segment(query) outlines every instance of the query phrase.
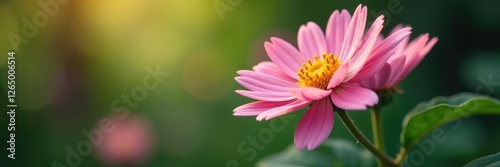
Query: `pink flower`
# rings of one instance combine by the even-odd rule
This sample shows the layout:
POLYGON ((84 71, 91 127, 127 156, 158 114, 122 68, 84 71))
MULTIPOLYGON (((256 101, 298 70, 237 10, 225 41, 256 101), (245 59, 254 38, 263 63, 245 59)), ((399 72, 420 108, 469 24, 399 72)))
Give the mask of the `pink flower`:
POLYGON ((257 101, 240 106, 233 110, 235 116, 252 116, 257 115, 257 120, 267 120, 298 110, 307 106, 311 106, 300 121, 296 129, 294 139, 296 147, 300 150, 306 148, 312 150, 321 144, 329 135, 333 127, 334 118, 333 113, 335 107, 347 110, 363 110, 378 103, 378 97, 372 90, 359 86, 358 82, 368 79, 377 73, 391 54, 389 52, 406 37, 410 34, 410 28, 403 28, 379 43, 375 45, 383 24, 383 15, 377 18, 365 34, 365 28, 367 13, 367 8, 359 5, 351 18, 350 14, 347 10, 334 11, 330 17, 324 34, 321 28, 314 21, 300 27, 298 34, 298 50, 291 44, 279 38, 271 37, 271 42, 265 42, 265 49, 272 62, 262 62, 252 68, 254 70, 241 70, 237 72, 240 76, 234 79, 249 90, 237 90, 236 93, 257 100, 257 101))
POLYGON ((153 150, 152 151, 154 140, 153 134, 150 125, 148 121, 140 117, 131 114, 123 119, 118 116, 112 116, 104 118, 109 120, 111 123, 109 132, 104 132, 102 142, 97 147, 97 156, 103 161, 109 165, 128 166, 142 165, 144 163, 148 160, 153 150))
MULTIPOLYGON (((375 91, 392 91, 398 83, 410 73, 427 54, 432 48, 439 39, 435 37, 429 40, 429 34, 426 33, 419 36, 415 39, 409 43, 409 37, 405 38, 400 44, 393 49, 394 55, 390 57, 384 65, 380 72, 372 77, 362 82, 361 81, 361 85, 367 88, 371 89, 375 91)), ((397 25, 392 31, 393 33, 403 29, 403 25, 397 25)), ((382 39, 384 37, 378 37, 382 39)))

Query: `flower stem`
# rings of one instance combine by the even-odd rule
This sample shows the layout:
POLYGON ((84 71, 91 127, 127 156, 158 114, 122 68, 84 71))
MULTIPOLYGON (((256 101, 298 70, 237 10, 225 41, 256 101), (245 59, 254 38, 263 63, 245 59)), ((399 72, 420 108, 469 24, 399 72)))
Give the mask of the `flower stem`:
MULTIPOLYGON (((385 152, 385 146, 383 137, 382 133, 381 116, 380 107, 374 107, 373 109, 372 107, 371 113, 372 127, 373 139, 375 146, 380 152, 385 152)), ((381 161, 377 159, 377 163, 379 167, 382 167, 383 165, 381 161)))
POLYGON ((396 167, 398 166, 391 157, 388 156, 376 148, 375 147, 360 131, 352 121, 352 120, 349 116, 346 111, 338 108, 334 111, 336 112, 343 123, 347 128, 352 135, 362 144, 380 160, 385 166, 396 167))
POLYGON ((405 160, 408 153, 405 148, 402 147, 396 158, 395 163, 399 165, 401 165, 404 161, 405 160))

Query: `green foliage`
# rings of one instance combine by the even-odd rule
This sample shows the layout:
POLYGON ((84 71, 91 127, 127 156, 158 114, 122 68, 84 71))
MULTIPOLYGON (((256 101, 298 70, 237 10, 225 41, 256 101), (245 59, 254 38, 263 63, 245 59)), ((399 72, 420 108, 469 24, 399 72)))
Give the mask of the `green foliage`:
POLYGON ((371 153, 366 150, 362 149, 352 142, 344 139, 330 139, 323 142, 321 146, 311 151, 304 150, 302 151, 298 151, 293 144, 282 152, 267 157, 259 161, 257 165, 259 167, 298 167, 306 166, 309 167, 330 167, 334 166, 339 167, 367 167, 374 166, 375 160, 371 153))
POLYGON ((495 154, 483 157, 476 159, 465 165, 463 166, 466 167, 495 167, 500 166, 500 152, 495 154))
POLYGON ((403 129, 400 140, 404 149, 408 150, 412 148, 421 138, 425 137, 428 133, 442 125, 453 121, 459 119, 477 115, 500 115, 500 102, 493 98, 487 96, 483 96, 470 93, 463 93, 448 97, 437 97, 427 102, 423 102, 419 104, 409 113, 408 113, 403 122, 403 129))

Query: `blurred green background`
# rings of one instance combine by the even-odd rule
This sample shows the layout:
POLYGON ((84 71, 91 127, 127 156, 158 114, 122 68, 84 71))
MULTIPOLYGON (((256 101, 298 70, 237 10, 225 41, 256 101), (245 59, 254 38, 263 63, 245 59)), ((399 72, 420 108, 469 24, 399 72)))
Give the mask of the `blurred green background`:
MULTIPOLYGON (((8 114, 1 114, 0 135, 2 146, 0 166, 52 166, 55 161, 67 166, 68 147, 76 150, 80 142, 90 141, 82 132, 97 129, 99 122, 117 111, 111 104, 133 93, 141 98, 133 106, 121 101, 117 106, 128 107, 129 117, 141 119, 146 125, 131 123, 145 133, 145 141, 124 136, 112 142, 125 143, 117 147, 134 145, 146 151, 140 153, 141 158, 129 157, 116 165, 105 160, 111 156, 94 146, 88 155, 82 156, 77 166, 123 166, 132 161, 140 161, 140 166, 225 166, 230 165, 253 166, 264 156, 279 152, 292 143, 294 130, 304 110, 296 112, 282 122, 276 121, 285 129, 272 132, 272 141, 257 148, 245 143, 271 126, 269 122, 257 122, 254 117, 234 117, 231 112, 236 106, 252 101, 233 92, 243 88, 234 81, 237 70, 250 68, 267 57, 263 48, 263 42, 274 36, 296 43, 296 33, 300 25, 312 20, 324 28, 331 13, 337 9, 347 9, 352 13, 357 5, 361 3, 368 6, 368 20, 373 21, 378 14, 386 14, 385 35, 398 23, 412 25, 413 37, 426 32, 441 39, 423 61, 400 86, 404 90, 383 113, 383 123, 387 149, 392 157, 398 152, 401 123, 405 114, 419 102, 441 95, 451 95, 466 91, 500 97, 500 3, 492 0, 460 1, 407 0, 357 1, 329 0, 293 1, 277 0, 221 0, 129 0, 88 0, 84 1, 44 0, 0 0, 0 68, 2 81, 0 85, 2 113, 7 101, 7 52, 16 50, 16 102, 18 106, 16 117, 16 160, 7 159, 8 114), (168 74, 152 89, 142 89, 145 76, 151 76, 147 69, 157 69, 168 74), (14 33, 23 38, 15 50, 8 35, 14 33), (56 2, 57 10, 52 5, 53 17, 39 3, 56 2), (22 28, 27 24, 23 18, 35 26, 36 33, 22 28), (255 149, 255 156, 240 149, 255 149), (218 9, 227 11, 218 14, 218 9)), ((474 117, 462 121, 458 129, 443 127, 449 137, 446 142, 436 145, 436 151, 426 156, 421 166, 453 166, 462 165, 476 158, 500 151, 500 117, 474 117)), ((370 116, 368 112, 349 112, 366 136, 371 138, 370 116)), ((336 121, 331 138, 353 139, 340 122, 336 121)), ((150 85, 158 80, 150 79, 150 85)))

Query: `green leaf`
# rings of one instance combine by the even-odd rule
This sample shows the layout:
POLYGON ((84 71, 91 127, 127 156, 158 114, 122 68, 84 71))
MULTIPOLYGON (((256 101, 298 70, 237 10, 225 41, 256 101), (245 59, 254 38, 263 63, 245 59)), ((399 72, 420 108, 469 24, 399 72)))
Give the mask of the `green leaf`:
POLYGON ((341 167, 370 167, 375 165, 375 160, 371 153, 366 150, 362 149, 352 142, 344 139, 329 139, 324 141, 322 145, 312 151, 304 150, 299 152, 293 144, 283 151, 279 153, 265 157, 257 163, 257 167, 330 167, 334 166, 341 167))
POLYGON ((495 154, 494 154, 476 159, 472 161, 465 165, 463 166, 466 167, 495 167, 500 166, 500 152, 495 154))
POLYGON ((435 129, 442 125, 453 121, 459 119, 477 115, 500 115, 500 102, 494 98, 470 93, 463 93, 448 97, 437 97, 427 102, 423 102, 419 104, 409 113, 408 113, 403 122, 403 129, 400 140, 401 140, 402 146, 405 150, 409 150, 422 138, 435 129))

